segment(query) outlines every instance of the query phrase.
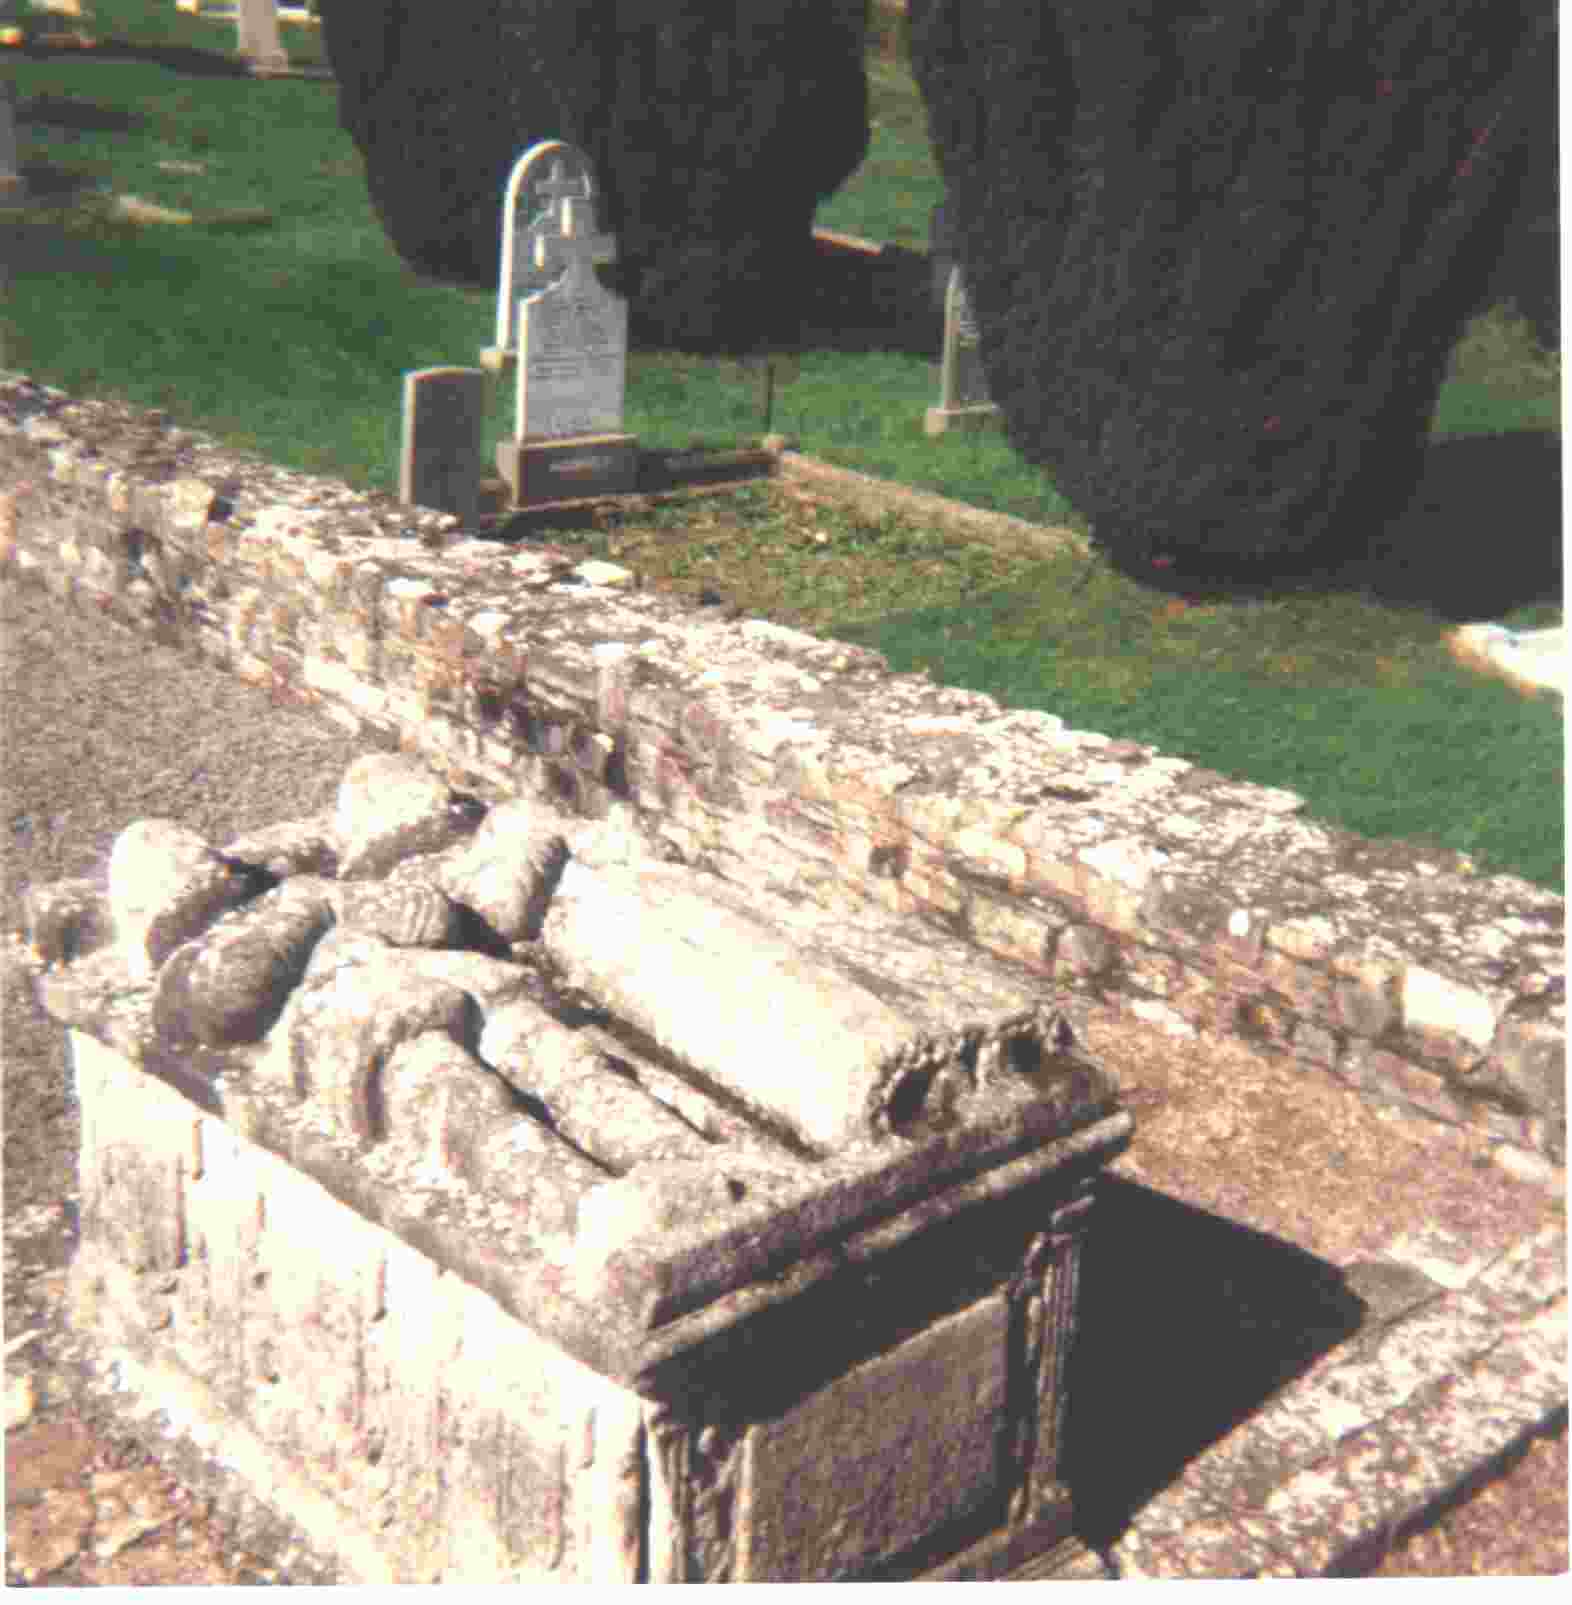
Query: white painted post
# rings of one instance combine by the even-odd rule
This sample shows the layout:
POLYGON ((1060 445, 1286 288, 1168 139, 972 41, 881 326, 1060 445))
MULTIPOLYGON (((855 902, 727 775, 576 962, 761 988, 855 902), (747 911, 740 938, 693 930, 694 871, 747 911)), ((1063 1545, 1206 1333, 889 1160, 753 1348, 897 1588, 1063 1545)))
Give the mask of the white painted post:
POLYGON ((248 59, 254 70, 266 72, 288 69, 288 58, 282 47, 277 16, 276 0, 238 0, 237 38, 239 52, 248 59))
MULTIPOLYGON (((282 47, 278 22, 280 11, 276 0, 236 0, 215 4, 208 0, 175 0, 177 9, 190 15, 211 17, 217 20, 232 18, 236 21, 238 53, 247 58, 254 71, 265 74, 288 70, 288 56, 282 47)), ((283 12, 295 21, 308 20, 298 7, 283 12)))

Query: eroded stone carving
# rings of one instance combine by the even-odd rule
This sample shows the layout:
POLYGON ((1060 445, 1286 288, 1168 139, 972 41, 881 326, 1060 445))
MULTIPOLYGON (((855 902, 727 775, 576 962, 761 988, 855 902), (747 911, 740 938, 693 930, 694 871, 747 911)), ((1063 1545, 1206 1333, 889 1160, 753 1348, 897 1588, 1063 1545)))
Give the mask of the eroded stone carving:
POLYGON ((27 901, 44 1003, 71 1028, 84 1107, 82 1300, 107 1340, 159 1346, 327 1494, 403 1578, 821 1579, 887 1568, 992 1503, 1033 1519, 1068 1506, 1037 1388, 1062 1385, 1045 1325, 1074 1323, 1062 1299, 1027 1332, 1015 1312, 1044 1274, 1031 1220, 1055 1212, 1129 1137, 1115 1088, 1032 978, 892 914, 832 920, 772 896, 743 903, 712 876, 644 856, 614 832, 519 803, 485 813, 403 758, 352 765, 331 813, 214 848, 167 822, 130 826, 114 846, 109 891, 76 881, 27 901), (686 1015, 705 1006, 724 1017, 697 1030, 686 1015))

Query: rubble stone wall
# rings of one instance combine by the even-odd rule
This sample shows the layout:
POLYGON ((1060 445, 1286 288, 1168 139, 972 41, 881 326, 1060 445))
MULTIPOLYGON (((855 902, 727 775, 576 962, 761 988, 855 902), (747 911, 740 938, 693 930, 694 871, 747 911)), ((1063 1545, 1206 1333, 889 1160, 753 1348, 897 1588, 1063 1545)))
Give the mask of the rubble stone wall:
POLYGON ((1239 1034, 1341 1081, 1376 1105, 1402 1105, 1559 1158, 1565 1156, 1564 899, 1511 876, 1478 877, 1458 857, 1308 823, 1294 794, 1234 781, 1142 745, 1069 729, 1051 713, 1006 710, 988 697, 890 671, 878 654, 753 619, 726 620, 677 598, 636 591, 628 572, 545 544, 466 537, 446 517, 256 461, 147 413, 0 378, 0 564, 70 598, 205 655, 251 681, 421 757, 487 801, 538 794, 571 813, 621 824, 666 858, 830 912, 878 907, 928 921, 1065 988, 1118 996, 1133 1013, 1181 1033, 1239 1034))

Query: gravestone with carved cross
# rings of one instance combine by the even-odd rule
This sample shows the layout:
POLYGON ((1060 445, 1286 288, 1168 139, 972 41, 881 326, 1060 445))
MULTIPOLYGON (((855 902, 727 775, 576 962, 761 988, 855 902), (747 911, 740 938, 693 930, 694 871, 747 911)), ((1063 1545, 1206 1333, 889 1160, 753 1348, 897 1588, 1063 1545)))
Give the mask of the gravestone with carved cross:
POLYGON ((496 464, 517 508, 624 493, 637 489, 638 443, 623 427, 628 318, 627 302, 602 287, 592 268, 598 242, 588 225, 592 200, 589 196, 560 193, 551 201, 556 231, 536 239, 538 270, 556 270, 554 280, 517 301, 513 329, 517 378, 516 424, 513 437, 498 442, 496 464))
POLYGON ((598 193, 589 156, 565 141, 550 140, 537 143, 522 155, 512 169, 504 193, 495 344, 481 351, 481 363, 488 371, 503 372, 517 357, 516 309, 520 301, 559 280, 580 240, 587 241, 592 265, 606 265, 616 260, 616 238, 597 232, 595 205, 598 193), (565 221, 568 202, 572 202, 576 244, 568 247, 565 221))

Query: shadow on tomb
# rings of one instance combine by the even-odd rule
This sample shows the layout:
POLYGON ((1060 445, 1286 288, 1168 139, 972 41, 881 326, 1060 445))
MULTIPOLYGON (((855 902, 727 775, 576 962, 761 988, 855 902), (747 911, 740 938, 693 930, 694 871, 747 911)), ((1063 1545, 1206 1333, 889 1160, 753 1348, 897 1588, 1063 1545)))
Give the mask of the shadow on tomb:
POLYGON ((1166 559, 1115 547, 1106 554, 1123 575, 1151 589, 1196 600, 1277 593, 1287 588, 1367 594, 1388 603, 1426 608, 1452 623, 1488 620, 1534 604, 1560 605, 1563 594, 1560 436, 1549 431, 1521 431, 1507 434, 1445 437, 1424 447, 1419 481, 1405 505, 1381 518, 1374 510, 1351 508, 1337 540, 1307 552, 1264 552, 1259 558, 1181 549, 1166 559), (1502 489, 1512 486, 1511 517, 1502 518, 1502 489))
POLYGON ((499 196, 517 154, 545 138, 563 138, 587 152, 604 183, 604 225, 618 237, 616 288, 636 308, 633 334, 639 341, 711 350, 795 338, 812 251, 814 209, 859 166, 868 144, 864 0, 760 0, 719 8, 685 0, 637 6, 611 0, 456 0, 439 8, 399 8, 384 0, 323 0, 323 43, 338 80, 340 120, 365 159, 370 194, 396 251, 416 271, 476 286, 494 287, 499 253, 499 196))

